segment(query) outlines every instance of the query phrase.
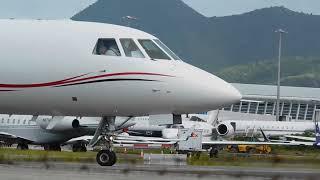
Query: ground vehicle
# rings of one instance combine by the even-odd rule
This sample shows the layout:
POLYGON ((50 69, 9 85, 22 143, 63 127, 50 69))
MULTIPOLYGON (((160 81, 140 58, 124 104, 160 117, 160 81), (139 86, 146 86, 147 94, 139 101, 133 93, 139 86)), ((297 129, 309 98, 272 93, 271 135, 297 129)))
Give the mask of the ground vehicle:
POLYGON ((237 153, 254 153, 267 154, 271 153, 272 150, 270 146, 266 145, 229 145, 226 147, 227 151, 237 153))

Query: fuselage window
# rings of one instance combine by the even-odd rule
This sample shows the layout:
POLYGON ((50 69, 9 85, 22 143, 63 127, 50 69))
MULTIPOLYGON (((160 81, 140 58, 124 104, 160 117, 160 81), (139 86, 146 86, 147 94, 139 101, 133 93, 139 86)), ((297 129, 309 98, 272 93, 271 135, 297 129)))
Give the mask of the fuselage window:
POLYGON ((140 50, 136 44, 132 39, 120 39, 120 41, 126 56, 128 57, 143 58, 145 57, 140 50))
POLYGON ((99 55, 114 56, 121 56, 121 54, 115 39, 98 39, 98 41, 94 50, 93 54, 99 55))
POLYGON ((154 39, 154 40, 163 50, 167 52, 167 54, 168 54, 175 60, 182 60, 172 51, 163 43, 159 40, 158 39, 154 39))
POLYGON ((151 59, 160 59, 171 60, 155 43, 151 40, 138 40, 141 45, 145 50, 147 54, 148 54, 151 59))

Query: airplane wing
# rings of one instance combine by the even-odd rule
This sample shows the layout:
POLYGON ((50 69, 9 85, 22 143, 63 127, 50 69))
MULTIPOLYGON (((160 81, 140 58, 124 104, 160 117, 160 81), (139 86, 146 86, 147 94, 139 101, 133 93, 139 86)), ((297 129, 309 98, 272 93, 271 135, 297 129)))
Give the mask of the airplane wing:
MULTIPOLYGON (((315 144, 312 142, 292 141, 282 142, 260 142, 240 141, 202 141, 202 144, 205 145, 240 145, 238 144, 247 145, 276 145, 295 146, 301 146, 299 145, 308 146, 312 146, 315 144)), ((143 139, 131 138, 133 139, 128 138, 128 139, 123 138, 118 139, 118 138, 114 140, 114 142, 122 144, 174 144, 178 142, 179 141, 183 141, 186 139, 164 139, 160 138, 152 139, 143 139)))
POLYGON ((310 141, 315 142, 316 140, 316 138, 315 137, 311 137, 297 136, 290 135, 286 135, 283 137, 289 138, 301 140, 310 141))
MULTIPOLYGON (((173 144, 180 140, 182 139, 168 139, 160 138, 144 137, 132 136, 118 135, 114 140, 115 143, 124 144, 173 144)), ((89 143, 93 138, 93 136, 82 136, 80 137, 71 139, 65 143, 63 144, 73 144, 77 142, 82 141, 85 143, 89 143)), ((100 139, 100 137, 97 138, 100 139)))
MULTIPOLYGON (((162 143, 175 141, 174 142, 178 141, 178 139, 170 139, 158 138, 135 136, 125 136, 119 135, 121 136, 116 136, 114 142, 119 143, 140 143, 138 142, 147 143, 162 143)), ((80 137, 79 137, 71 139, 65 143, 63 144, 73 144, 77 142, 82 141, 86 143, 89 143, 92 138, 93 140, 93 136, 82 136, 80 137)))
MULTIPOLYGON (((129 138, 123 137, 115 137, 117 138, 113 141, 116 143, 123 144, 153 144, 158 143, 161 141, 156 142, 152 142, 147 139, 136 138, 132 138, 128 137, 129 138)), ((80 137, 71 139, 68 141, 63 144, 74 144, 79 142, 89 143, 93 137, 94 136, 84 136, 80 137)), ((100 138, 101 137, 97 138, 100 139, 100 138)))
POLYGON ((14 139, 18 137, 16 136, 15 135, 4 132, 0 132, 0 137, 5 138, 11 138, 14 139))
POLYGON ((168 141, 164 142, 156 141, 143 141, 127 140, 114 140, 115 143, 122 144, 174 144, 177 142, 175 141, 168 141))
POLYGON ((68 140, 70 141, 68 141, 63 144, 74 144, 79 142, 80 141, 84 142, 84 143, 88 144, 93 137, 94 136, 83 136, 75 138, 68 140))
POLYGON ((311 146, 314 144, 310 142, 307 142, 294 141, 286 142, 259 142, 241 141, 202 141, 202 144, 209 145, 240 145, 238 144, 245 145, 278 145, 295 146, 302 145, 311 146))
POLYGON ((19 140, 28 141, 26 142, 31 142, 31 141, 23 137, 17 136, 16 135, 5 132, 0 132, 0 139, 4 141, 6 141, 10 140, 12 142, 13 139, 14 141, 17 140, 17 141, 19 140))
POLYGON ((151 137, 135 136, 118 136, 117 135, 116 140, 128 140, 143 141, 148 141, 163 142, 173 141, 178 142, 176 141, 186 140, 184 139, 167 139, 163 138, 151 137))

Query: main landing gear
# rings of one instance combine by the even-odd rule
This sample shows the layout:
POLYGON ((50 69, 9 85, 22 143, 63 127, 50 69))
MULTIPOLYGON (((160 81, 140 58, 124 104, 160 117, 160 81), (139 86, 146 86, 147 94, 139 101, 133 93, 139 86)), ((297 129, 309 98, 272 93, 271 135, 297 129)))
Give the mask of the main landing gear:
POLYGON ((97 163, 102 166, 112 166, 116 163, 117 159, 115 152, 112 149, 112 142, 114 138, 115 126, 115 116, 103 116, 101 120, 92 139, 89 144, 90 146, 94 147, 100 139, 102 140, 103 144, 103 149, 98 152, 96 158, 97 163), (100 136, 101 134, 101 138, 99 138, 100 136))

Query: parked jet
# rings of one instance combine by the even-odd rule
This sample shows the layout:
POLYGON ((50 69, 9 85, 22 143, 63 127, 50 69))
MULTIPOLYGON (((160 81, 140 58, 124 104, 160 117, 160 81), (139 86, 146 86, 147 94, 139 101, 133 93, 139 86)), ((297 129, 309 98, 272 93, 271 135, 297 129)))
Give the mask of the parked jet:
MULTIPOLYGON (((186 128, 188 129, 193 127, 197 130, 202 130, 202 135, 206 137, 212 136, 214 131, 216 134, 216 127, 214 126, 216 123, 218 111, 209 111, 210 116, 208 117, 207 115, 195 114, 182 115, 182 119, 181 124, 174 124, 170 123, 166 124, 153 120, 152 117, 146 116, 131 118, 133 119, 129 121, 135 124, 127 129, 127 132, 131 135, 151 137, 160 137, 164 138, 171 139, 177 138, 178 134, 178 129, 182 129, 186 128)), ((222 135, 225 136, 230 136, 228 135, 222 135)))
POLYGON ((113 165, 116 161, 116 154, 110 150, 115 129, 115 116, 140 116, 154 114, 174 114, 174 118, 179 118, 181 114, 203 112, 236 103, 241 99, 241 94, 230 84, 211 74, 184 62, 156 37, 144 32, 131 28, 108 24, 68 21, 28 20, 0 20, 0 50, 0 114, 22 114, 60 116, 87 116, 102 117, 90 145, 95 145, 101 133, 108 140, 105 145, 106 150, 101 150, 97 155, 97 162, 101 165, 113 165))
POLYGON ((310 130, 314 130, 314 126, 313 122, 309 121, 272 121, 252 120, 224 120, 220 122, 219 123, 217 128, 221 135, 222 134, 226 134, 230 132, 230 131, 233 132, 238 135, 243 135, 250 136, 254 135, 261 134, 260 128, 261 129, 262 129, 267 136, 278 136, 283 135, 298 134, 302 134, 306 131, 310 130))
POLYGON ((148 136, 169 138, 173 138, 177 137, 178 129, 181 128, 189 128, 194 126, 198 129, 203 129, 203 136, 213 136, 226 138, 231 137, 238 135, 252 136, 261 134, 261 128, 267 136, 274 136, 296 134, 301 134, 306 131, 314 129, 314 123, 310 121, 290 121, 286 122, 282 121, 275 121, 253 120, 226 120, 218 113, 221 111, 211 111, 211 116, 210 113, 206 114, 191 114, 187 116, 182 116, 182 124, 166 125, 153 125, 149 124, 149 116, 141 117, 137 117, 133 119, 135 125, 129 128, 129 133, 134 134, 148 136), (224 119, 219 121, 219 118, 224 119))
MULTIPOLYGON (((70 117, 72 116, 59 117, 57 116, 53 118, 50 116, 43 116, 35 117, 31 115, 0 115, 0 140, 7 144, 17 144, 17 148, 23 150, 28 149, 28 144, 38 145, 42 145, 45 150, 52 150, 61 151, 61 144, 65 144, 67 143, 72 145, 72 151, 86 151, 86 146, 85 141, 74 139, 85 135, 93 135, 96 129, 101 118, 97 117, 70 117), (69 141, 72 139, 73 141, 69 141)), ((135 124, 134 123, 125 121, 125 118, 117 117, 115 123, 116 131, 122 131, 122 129, 127 128, 135 124)))

